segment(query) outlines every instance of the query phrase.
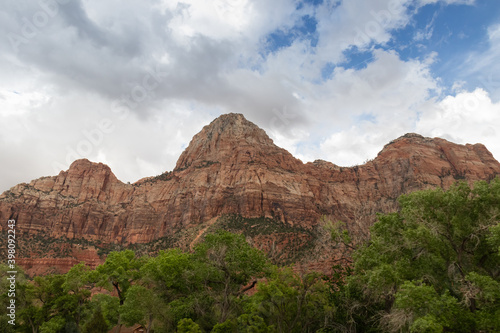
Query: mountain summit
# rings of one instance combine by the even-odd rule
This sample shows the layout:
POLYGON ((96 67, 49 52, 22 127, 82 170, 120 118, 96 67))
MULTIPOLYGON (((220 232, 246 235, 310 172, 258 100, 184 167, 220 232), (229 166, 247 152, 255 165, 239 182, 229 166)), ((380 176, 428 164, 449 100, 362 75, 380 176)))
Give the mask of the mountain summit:
MULTIPOLYGON (((263 130, 247 120, 240 114, 227 114, 219 117, 196 134, 180 157, 174 170, 130 184, 121 183, 105 165, 84 160, 74 161, 69 170, 52 177, 46 177, 17 185, 0 195, 0 220, 17 219, 16 229, 22 239, 20 253, 28 258, 40 256, 40 252, 52 258, 50 263, 64 270, 68 261, 58 261, 61 255, 60 240, 65 239, 64 244, 89 244, 104 251, 110 247, 141 243, 154 244, 156 249, 172 246, 190 247, 205 233, 216 228, 224 228, 243 233, 252 238, 255 245, 291 261, 299 252, 311 255, 322 251, 312 249, 317 240, 311 231, 324 216, 333 221, 343 221, 353 234, 364 234, 375 220, 375 212, 386 213, 397 209, 397 198, 402 194, 417 190, 440 187, 447 188, 458 180, 473 181, 491 179, 500 174, 500 165, 483 145, 458 145, 439 138, 426 138, 417 134, 408 134, 388 143, 375 159, 363 165, 351 167, 339 167, 329 162, 319 161, 304 164, 285 150, 276 146, 263 130), (51 243, 54 250, 42 250, 51 243)), ((65 259, 89 261, 92 256, 83 255, 72 246, 65 259)), ((34 262, 26 259, 25 265, 32 267, 47 265, 47 261, 34 262)))
POLYGON ((273 155, 280 155, 280 163, 288 165, 293 165, 298 161, 284 149, 277 147, 265 132, 253 123, 249 121, 241 114, 230 113, 222 115, 203 128, 199 133, 195 135, 186 149, 181 155, 177 162, 175 170, 184 169, 203 165, 207 163, 222 162, 229 162, 233 164, 263 162, 273 155), (288 162, 283 160, 288 158, 288 162))

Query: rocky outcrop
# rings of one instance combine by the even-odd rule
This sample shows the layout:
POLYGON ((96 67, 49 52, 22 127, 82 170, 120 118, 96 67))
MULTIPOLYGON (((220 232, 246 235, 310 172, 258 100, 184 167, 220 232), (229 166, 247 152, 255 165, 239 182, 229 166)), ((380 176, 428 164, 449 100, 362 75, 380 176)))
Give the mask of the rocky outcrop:
POLYGON ((62 258, 58 257, 39 257, 35 255, 28 258, 20 258, 15 262, 22 267, 27 275, 32 276, 41 275, 47 273, 57 273, 69 271, 73 266, 83 262, 92 269, 94 269, 105 261, 94 251, 89 250, 87 251, 78 251, 69 253, 67 257, 62 258))
POLYGON ((28 184, 20 184, 0 195, 0 220, 16 219, 18 232, 23 234, 19 242, 44 231, 51 238, 85 238, 105 243, 144 243, 204 224, 222 215, 231 213, 249 217, 269 217, 291 226, 311 229, 324 215, 333 220, 343 220, 353 232, 363 233, 367 231, 377 212, 387 212, 396 209, 396 198, 402 194, 417 190, 438 187, 447 188, 458 180, 474 181, 491 179, 500 173, 500 165, 483 145, 458 145, 439 138, 426 138, 416 134, 408 134, 387 144, 374 160, 355 167, 339 167, 329 162, 319 161, 304 164, 285 150, 276 146, 265 132, 239 114, 227 114, 216 119, 193 138, 188 147, 181 155, 174 170, 155 177, 145 178, 133 184, 125 184, 119 181, 106 165, 85 160, 75 161, 69 169, 56 176, 37 179, 28 184))

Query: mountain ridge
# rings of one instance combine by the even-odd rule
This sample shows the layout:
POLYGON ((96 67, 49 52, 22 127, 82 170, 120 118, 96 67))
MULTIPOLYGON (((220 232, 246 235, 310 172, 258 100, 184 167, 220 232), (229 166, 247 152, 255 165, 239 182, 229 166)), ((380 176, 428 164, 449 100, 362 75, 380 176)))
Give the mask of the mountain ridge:
POLYGON ((412 133, 405 134, 386 145, 372 161, 353 167, 340 167, 330 162, 320 160, 304 163, 282 148, 275 145, 265 132, 240 114, 228 114, 217 118, 195 135, 178 160, 175 169, 155 177, 144 178, 132 184, 120 182, 108 166, 83 159, 73 162, 68 170, 60 172, 58 176, 44 177, 17 185, 0 195, 0 220, 16 219, 18 232, 23 235, 20 239, 28 240, 42 233, 52 239, 85 239, 102 244, 135 244, 152 242, 163 237, 176 237, 181 233, 186 234, 185 239, 176 241, 178 246, 191 247, 195 235, 199 238, 200 230, 207 230, 207 223, 228 214, 233 214, 249 219, 270 219, 287 230, 303 230, 301 235, 289 234, 253 235, 256 246, 269 250, 273 241, 284 251, 294 251, 288 241, 295 237, 312 242, 313 240, 306 230, 312 230, 324 216, 332 221, 343 220, 352 233, 365 233, 374 221, 376 212, 386 213, 397 209, 396 199, 402 194, 418 190, 438 187, 447 188, 458 180, 473 181, 491 179, 500 174, 500 164, 482 144, 460 145, 438 138, 428 138, 412 133))

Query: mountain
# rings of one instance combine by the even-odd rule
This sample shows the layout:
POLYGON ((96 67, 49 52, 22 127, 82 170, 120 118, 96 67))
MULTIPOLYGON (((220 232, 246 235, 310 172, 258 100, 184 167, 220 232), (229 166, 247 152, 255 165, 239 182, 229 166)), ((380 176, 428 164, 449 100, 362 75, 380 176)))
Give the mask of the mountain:
POLYGON ((329 162, 319 160, 305 164, 274 144, 264 131, 238 114, 227 114, 219 117, 196 134, 179 158, 174 170, 155 177, 144 178, 133 184, 125 184, 118 180, 108 166, 83 159, 75 161, 67 171, 61 171, 57 176, 45 177, 17 185, 0 195, 0 220, 16 219, 19 251, 24 258, 19 262, 36 274, 50 266, 65 271, 71 263, 81 259, 98 265, 107 251, 131 246, 141 251, 153 251, 170 246, 192 247, 207 232, 218 227, 245 233, 253 243, 283 261, 296 261, 302 259, 322 261, 325 257, 310 259, 311 252, 317 252, 318 234, 314 231, 323 216, 333 221, 342 220, 352 233, 363 236, 375 219, 375 213, 397 210, 396 197, 413 191, 438 187, 447 188, 458 180, 489 180, 500 174, 500 164, 482 144, 458 145, 439 138, 426 138, 417 134, 407 134, 387 144, 375 159, 359 166, 341 167, 329 162))

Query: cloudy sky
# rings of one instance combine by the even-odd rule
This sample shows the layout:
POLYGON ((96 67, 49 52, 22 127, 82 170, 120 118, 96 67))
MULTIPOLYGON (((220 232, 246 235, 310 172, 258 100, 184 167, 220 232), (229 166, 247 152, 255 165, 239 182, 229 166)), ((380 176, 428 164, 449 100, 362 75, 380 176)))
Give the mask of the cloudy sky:
POLYGON ((132 0, 128 1, 56 0, 5 0, 0 3, 0 191, 41 176, 56 175, 74 160, 83 157, 108 164, 120 180, 132 182, 173 169, 175 162, 194 134, 220 114, 236 111, 266 130, 276 143, 304 161, 323 159, 344 166, 359 164, 374 157, 386 143, 408 132, 415 132, 432 137, 439 136, 458 143, 483 143, 500 160, 500 2, 496 0, 243 0, 132 0))

